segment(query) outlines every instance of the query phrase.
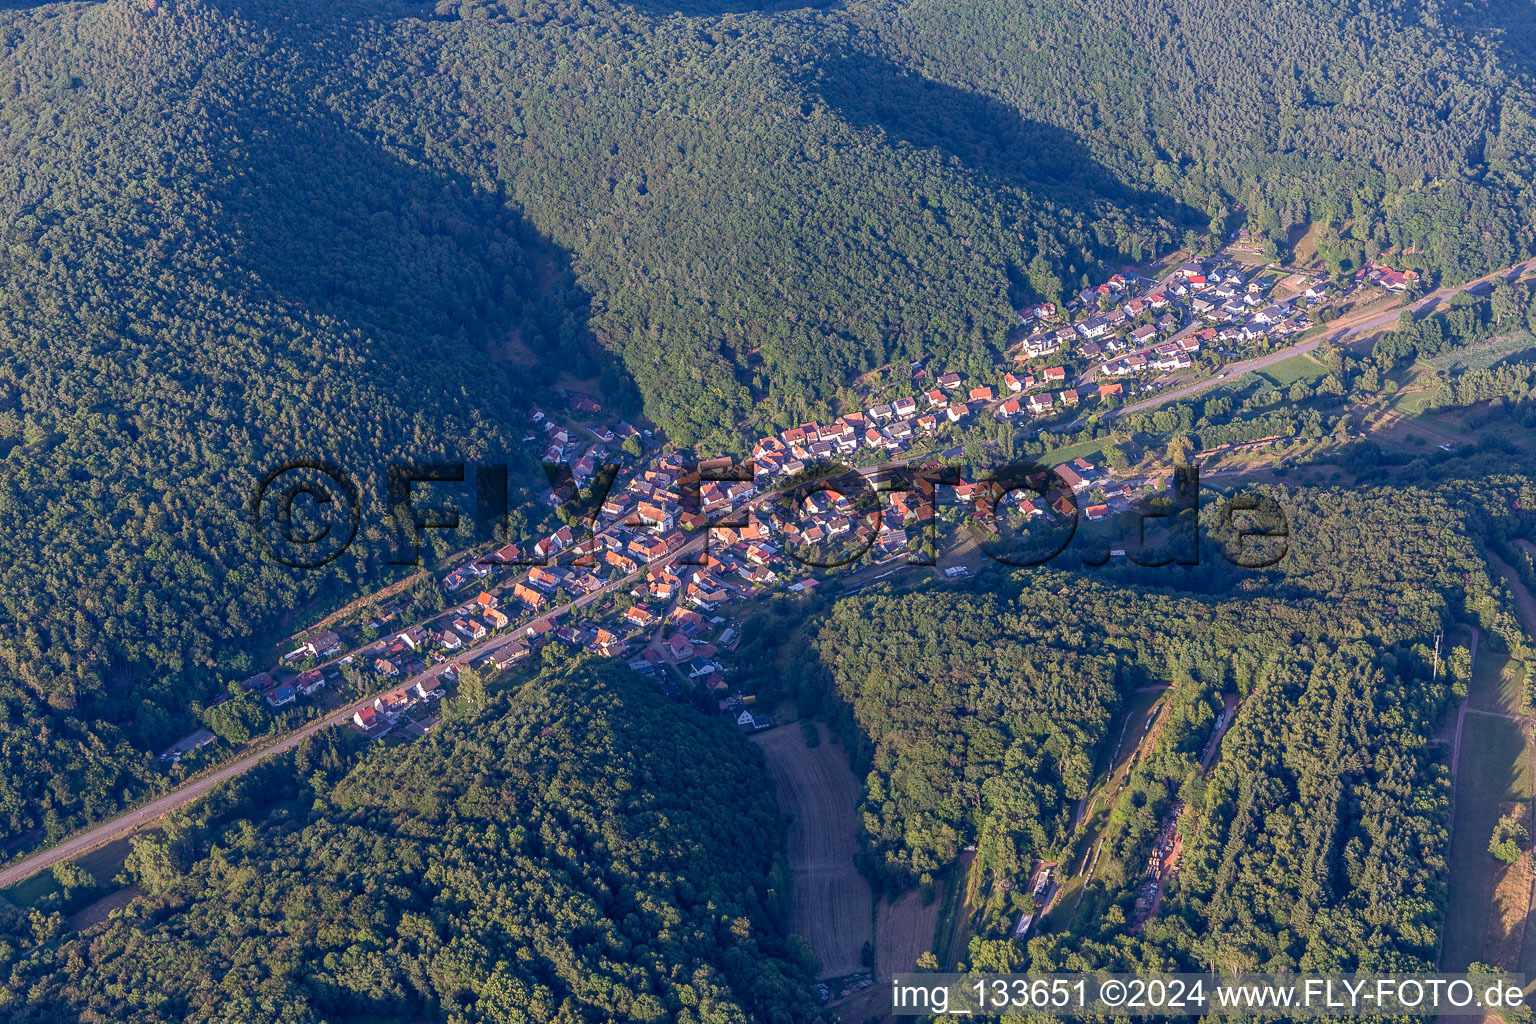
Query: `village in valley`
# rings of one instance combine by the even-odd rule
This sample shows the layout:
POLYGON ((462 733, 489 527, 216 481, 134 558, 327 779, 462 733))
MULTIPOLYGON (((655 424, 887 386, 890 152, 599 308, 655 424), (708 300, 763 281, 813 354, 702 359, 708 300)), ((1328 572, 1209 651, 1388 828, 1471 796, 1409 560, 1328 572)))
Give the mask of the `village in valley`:
MULTIPOLYGON (((774 718, 732 679, 727 656, 740 639, 739 607, 771 589, 803 594, 821 586, 865 586, 871 567, 936 566, 941 528, 965 515, 989 524, 1064 521, 1098 522, 1167 487, 1168 471, 1131 476, 1090 457, 1067 458, 1053 468, 1052 486, 1006 493, 953 475, 935 494, 896 484, 885 471, 894 466, 957 466, 973 448, 968 429, 986 419, 1039 439, 1071 425, 1091 407, 1101 414, 1174 381, 1217 371, 1225 361, 1246 358, 1312 327, 1314 307, 1347 301, 1359 293, 1391 294, 1414 286, 1413 272, 1364 268, 1343 289, 1324 278, 1271 271, 1216 257, 1176 263, 1155 280, 1122 272, 1058 305, 1046 302, 1022 309, 995 380, 975 381, 916 362, 869 388, 867 408, 845 412, 830 423, 803 423, 757 439, 746 462, 696 460, 628 422, 608 422, 601 402, 587 394, 563 392, 564 410, 529 409, 525 441, 546 465, 564 467, 546 498, 552 510, 585 493, 617 463, 620 468, 588 522, 568 521, 535 540, 476 552, 439 579, 446 608, 418 622, 386 600, 367 618, 297 635, 276 666, 239 684, 276 711, 304 700, 337 709, 373 692, 346 720, 369 738, 407 739, 427 734, 441 717, 435 707, 466 666, 492 677, 541 654, 548 645, 622 660, 675 697, 702 695, 746 732, 770 727, 774 718), (853 473, 805 487, 831 465, 850 467, 853 473)), ((217 738, 204 728, 162 753, 162 761, 175 762, 217 738)), ((969 571, 957 564, 936 575, 954 580, 969 571)), ((995 451, 996 427, 985 434, 995 451)))

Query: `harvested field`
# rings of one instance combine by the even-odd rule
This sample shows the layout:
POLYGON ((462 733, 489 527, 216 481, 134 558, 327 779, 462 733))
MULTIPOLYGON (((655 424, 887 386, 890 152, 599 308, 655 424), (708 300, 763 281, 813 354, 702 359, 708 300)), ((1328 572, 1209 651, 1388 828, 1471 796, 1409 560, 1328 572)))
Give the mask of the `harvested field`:
POLYGON ((790 819, 786 847, 792 876, 791 930, 805 938, 822 962, 822 977, 842 976, 862 970, 861 952, 865 943, 874 941, 872 888, 856 867, 858 783, 842 747, 831 743, 828 731, 818 723, 820 744, 808 748, 799 728, 778 728, 752 737, 767 757, 780 808, 790 819))
POLYGON ((877 919, 876 964, 880 977, 889 978, 894 974, 914 971, 919 956, 934 949, 941 902, 936 899, 924 903, 921 888, 908 891, 893 903, 887 899, 881 901, 877 919))
POLYGON ((879 903, 876 927, 876 985, 835 1007, 838 1017, 847 1024, 864 1024, 877 1018, 887 1022, 897 1020, 890 1013, 889 982, 893 974, 912 971, 921 953, 933 951, 941 903, 936 899, 925 904, 921 889, 913 889, 893 902, 884 898, 879 903))

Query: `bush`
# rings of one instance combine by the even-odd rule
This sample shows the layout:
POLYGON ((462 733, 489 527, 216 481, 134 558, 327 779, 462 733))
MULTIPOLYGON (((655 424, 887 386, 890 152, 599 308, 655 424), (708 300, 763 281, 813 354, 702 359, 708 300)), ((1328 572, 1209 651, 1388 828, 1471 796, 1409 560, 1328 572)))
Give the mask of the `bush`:
POLYGON ((1517 815, 1512 813, 1504 815, 1496 825, 1489 843, 1489 851, 1499 860, 1507 864, 1513 864, 1519 859, 1529 838, 1528 831, 1517 815))

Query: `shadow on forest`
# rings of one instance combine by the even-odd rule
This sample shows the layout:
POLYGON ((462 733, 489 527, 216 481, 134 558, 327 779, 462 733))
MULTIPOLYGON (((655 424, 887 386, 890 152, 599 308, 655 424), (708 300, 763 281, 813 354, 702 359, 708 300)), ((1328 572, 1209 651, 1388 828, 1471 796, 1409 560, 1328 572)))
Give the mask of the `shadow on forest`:
MULTIPOLYGON (((344 343, 358 354, 356 373, 399 410, 419 410, 417 419, 458 422, 463 436, 473 436, 478 419, 501 421, 508 407, 523 407, 537 385, 552 385, 561 374, 593 382, 604 403, 624 414, 640 405, 628 374, 588 331, 591 298, 576 280, 568 253, 537 230, 509 201, 456 173, 404 159, 324 111, 275 116, 253 101, 230 124, 225 159, 243 172, 214 197, 222 212, 221 236, 234 239, 234 260, 259 281, 257 297, 342 321, 344 343)), ((421 444, 420 438, 379 438, 384 446, 421 444)), ((445 454, 447 458, 475 461, 477 452, 445 454)), ((496 460, 516 452, 484 452, 477 455, 496 460)), ((372 424, 358 426, 358 433, 373 433, 372 424)))
POLYGON ((1003 101, 924 78, 880 57, 844 50, 821 59, 802 84, 852 125, 881 128, 889 137, 951 156, 968 168, 998 183, 1088 208, 1095 201, 1108 200, 1122 206, 1138 206, 1177 225, 1205 222, 1194 211, 1172 199, 1127 185, 1105 168, 1072 132, 1025 117, 1003 101))
MULTIPOLYGON (((281 299, 341 319, 362 335, 384 341, 371 352, 386 361, 377 378, 398 389, 405 404, 465 413, 475 406, 493 416, 537 384, 553 384, 558 375, 597 382, 606 404, 625 414, 639 411, 639 395, 621 364, 590 334, 591 298, 576 280, 569 254, 541 232, 503 194, 446 167, 430 153, 396 154, 370 135, 368 123, 349 124, 316 100, 294 113, 290 96, 246 96, 228 125, 225 160, 243 171, 220 199, 227 223, 226 237, 239 238, 238 259, 281 299)), ((251 10, 242 0, 210 0, 216 6, 288 40, 313 61, 315 95, 324 91, 324 69, 346 66, 352 37, 343 16, 418 17, 426 5, 408 0, 344 0, 317 8, 304 0, 275 0, 251 10)))

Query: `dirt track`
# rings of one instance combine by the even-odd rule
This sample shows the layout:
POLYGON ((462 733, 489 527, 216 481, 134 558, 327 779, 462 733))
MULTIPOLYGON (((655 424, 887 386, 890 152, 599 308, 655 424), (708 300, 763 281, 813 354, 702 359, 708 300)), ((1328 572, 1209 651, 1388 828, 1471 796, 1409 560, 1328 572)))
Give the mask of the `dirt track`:
POLYGON ((827 729, 817 724, 822 741, 814 748, 807 747, 799 727, 781 727, 753 738, 767 756, 780 809, 791 818, 786 841, 793 882, 791 929, 805 938, 822 961, 822 977, 837 977, 862 970, 861 949, 873 939, 873 898, 869 884, 856 868, 857 806, 860 788, 842 747, 831 744, 827 729))

